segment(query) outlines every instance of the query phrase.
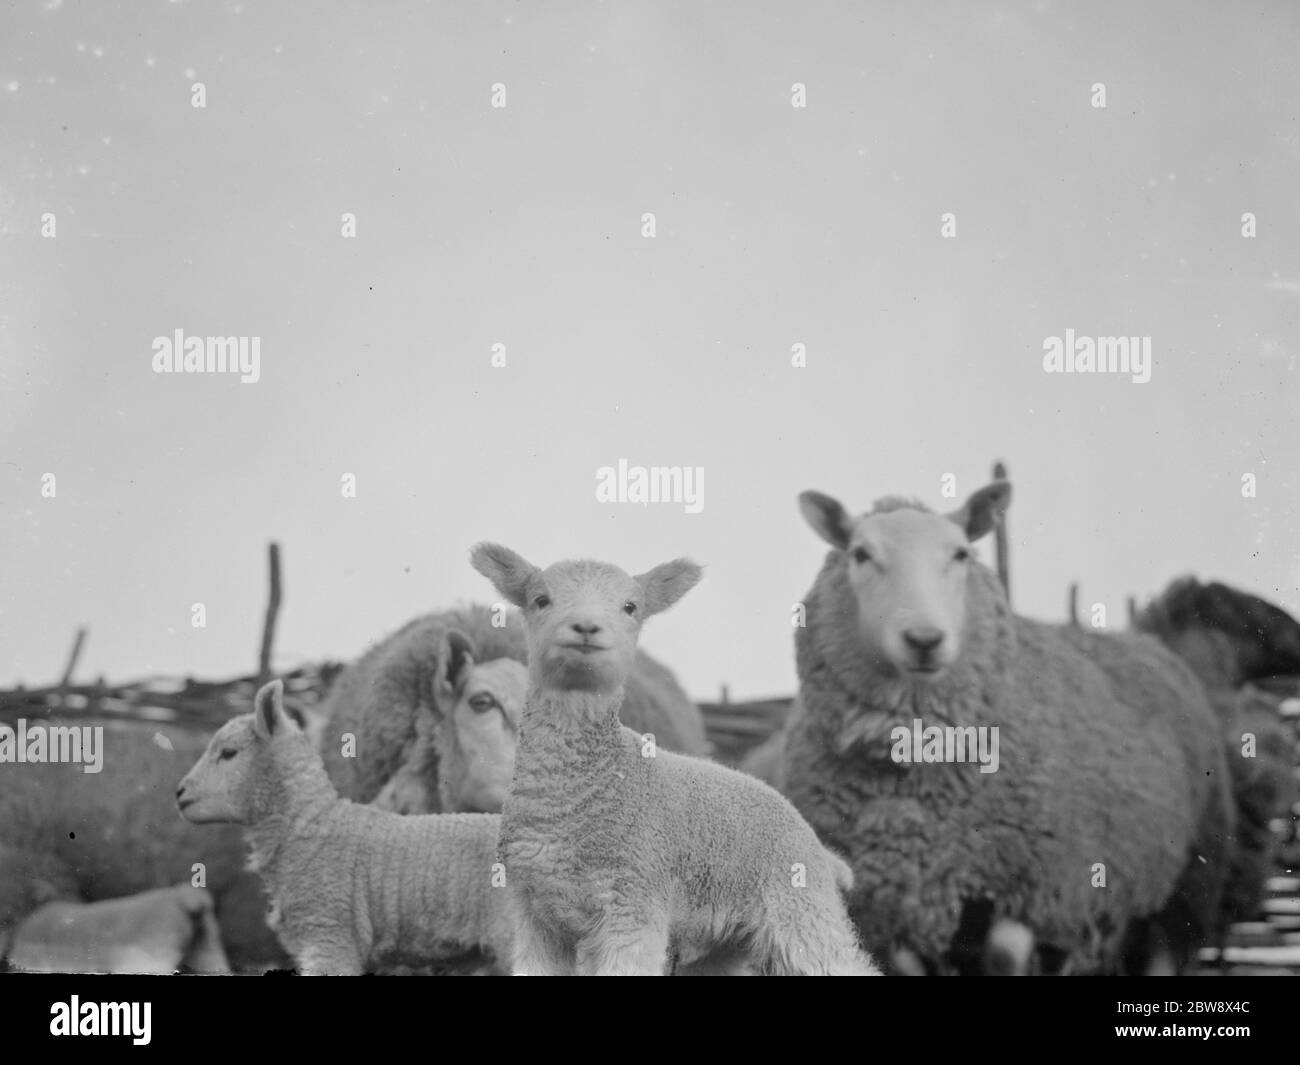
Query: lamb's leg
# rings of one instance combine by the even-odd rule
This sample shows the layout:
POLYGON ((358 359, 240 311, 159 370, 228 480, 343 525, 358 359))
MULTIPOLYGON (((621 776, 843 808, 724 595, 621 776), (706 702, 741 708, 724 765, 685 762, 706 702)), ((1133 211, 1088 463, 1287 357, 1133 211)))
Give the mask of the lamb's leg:
POLYGON ((195 920, 195 937, 184 960, 185 964, 193 971, 201 973, 228 973, 231 969, 225 953, 211 900, 195 920))
POLYGON ((573 970, 572 959, 559 941, 549 930, 539 925, 519 907, 514 907, 514 954, 512 962, 512 974, 520 976, 551 975, 570 975, 573 970))
POLYGON ((650 976, 665 975, 668 963, 668 937, 666 920, 658 919, 649 924, 637 927, 621 928, 617 923, 609 922, 582 940, 577 947, 577 970, 580 975, 611 976, 627 975, 650 976))
POLYGON ((317 944, 302 950, 297 960, 299 969, 303 975, 362 975, 364 971, 363 962, 355 947, 346 943, 317 944))
POLYGON ((843 975, 878 976, 882 974, 871 958, 859 947, 856 935, 847 917, 834 882, 828 878, 820 890, 809 889, 800 896, 791 897, 783 885, 776 887, 773 894, 762 900, 767 903, 760 915, 757 938, 759 954, 768 960, 767 968, 775 975, 843 975))

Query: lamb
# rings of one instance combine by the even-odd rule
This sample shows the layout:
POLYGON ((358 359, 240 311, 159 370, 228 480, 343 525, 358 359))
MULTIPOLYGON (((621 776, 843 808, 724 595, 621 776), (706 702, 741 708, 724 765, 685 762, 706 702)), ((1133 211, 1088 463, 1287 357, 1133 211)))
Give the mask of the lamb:
MULTIPOLYGON (((459 812, 499 812, 509 786, 527 675, 525 634, 517 614, 472 606, 416 619, 373 648, 337 680, 322 711, 329 721, 321 730, 319 747, 332 780, 342 796, 402 813, 459 812), (344 750, 344 739, 355 737, 355 752, 344 750)), ((624 722, 640 732, 653 734, 658 745, 685 753, 707 754, 701 715, 666 668, 639 651, 622 712, 624 722)))
POLYGON ((251 851, 249 864, 262 875, 271 898, 271 923, 303 972, 311 974, 357 974, 392 965, 421 965, 478 951, 500 960, 510 957, 510 933, 501 890, 493 885, 499 816, 484 814, 405 816, 340 799, 307 736, 284 711, 281 681, 264 684, 255 697, 253 713, 232 719, 215 734, 205 753, 180 783, 176 800, 183 816, 192 823, 231 822, 245 826, 251 851))
POLYGON ((888 497, 856 520, 832 497, 811 491, 799 496, 805 520, 832 547, 804 603, 807 623, 795 632, 800 711, 790 724, 784 766, 786 793, 828 844, 846 853, 856 879, 849 907, 869 949, 883 952, 900 945, 938 965, 949 950, 966 910, 982 906, 989 922, 1018 921, 1076 968, 1114 970, 1120 963, 1125 933, 1135 918, 1180 914, 1201 937, 1214 931, 1235 819, 1219 723, 1196 678, 1184 663, 1148 637, 1107 636, 1038 623, 1012 615, 997 579, 973 557, 969 545, 990 531, 1010 500, 1010 484, 998 480, 976 492, 953 514, 938 516, 916 501, 888 497), (918 719, 925 725, 999 728, 1000 762, 996 773, 956 761, 903 762, 894 740, 918 719))
POLYGON ((244 848, 238 828, 222 826, 196 827, 175 816, 174 795, 177 782, 206 746, 210 733, 188 727, 99 717, 66 715, 42 719, 44 724, 103 728, 103 763, 100 773, 86 774, 79 765, 47 762, 0 766, 0 939, 48 902, 97 903, 185 883, 199 884, 212 894, 221 936, 231 966, 240 971, 263 971, 289 962, 265 920, 266 898, 259 878, 245 869, 244 848))
POLYGON ((203 889, 184 884, 94 903, 50 902, 30 915, 16 929, 5 960, 11 967, 20 971, 169 974, 183 968, 193 972, 216 974, 230 971, 222 945, 211 894, 203 889))
POLYGON ((879 974, 857 943, 838 891, 849 884, 848 867, 824 848, 787 800, 759 781, 705 760, 660 751, 618 720, 618 713, 642 622, 672 605, 700 579, 700 567, 680 558, 634 578, 609 563, 567 561, 540 570, 506 547, 484 543, 473 548, 471 562, 524 617, 528 637, 529 681, 511 790, 503 809, 500 844, 516 941, 513 968, 517 974, 662 975, 674 957, 681 965, 732 971, 749 967, 777 974, 879 974))

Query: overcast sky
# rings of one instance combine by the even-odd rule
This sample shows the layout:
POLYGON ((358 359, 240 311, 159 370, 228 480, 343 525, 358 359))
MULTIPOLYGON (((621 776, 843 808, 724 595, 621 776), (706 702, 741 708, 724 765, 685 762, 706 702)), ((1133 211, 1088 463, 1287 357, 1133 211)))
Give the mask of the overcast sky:
POLYGON ((1300 9, 1291 3, 1013 4, 603 3, 80 3, 38 0, 0 7, 0 684, 56 681, 79 623, 91 629, 80 674, 226 676, 256 667, 268 539, 283 544, 286 590, 276 664, 353 655, 418 612, 495 597, 466 559, 473 541, 499 539, 539 563, 588 554, 637 570, 684 553, 706 564, 706 580, 643 637, 698 698, 790 693, 795 685, 790 608, 811 584, 824 548, 796 512, 795 494, 815 486, 860 512, 883 493, 915 494, 938 508, 945 473, 965 496, 1004 458, 1016 487, 1009 519, 1015 605, 1022 614, 1061 619, 1070 580, 1122 626, 1125 595, 1150 596, 1182 572, 1230 581, 1300 612, 1300 122, 1300 9), (1044 373, 1043 343, 1064 333, 1152 338, 1151 380, 1044 373), (619 463, 704 467, 704 509, 597 501, 596 470, 619 463), (174 334, 260 337, 260 378, 153 372, 153 341, 174 334))

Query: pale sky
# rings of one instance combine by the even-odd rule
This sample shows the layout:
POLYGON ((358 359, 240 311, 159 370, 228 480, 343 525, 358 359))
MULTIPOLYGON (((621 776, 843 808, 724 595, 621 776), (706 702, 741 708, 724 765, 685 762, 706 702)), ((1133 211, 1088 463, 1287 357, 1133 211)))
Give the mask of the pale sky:
POLYGON ((600 3, 82 3, 36 0, 0 8, 0 685, 57 681, 77 625, 91 629, 79 676, 123 680, 150 673, 222 677, 254 669, 265 594, 265 542, 282 543, 286 588, 276 664, 353 655, 418 613, 495 596, 466 560, 475 540, 498 539, 539 563, 585 554, 637 571, 682 554, 706 564, 706 579, 643 637, 697 698, 789 694, 795 686, 790 610, 814 578, 824 547, 797 514, 795 494, 816 487, 861 512, 880 494, 915 494, 938 508, 945 473, 965 496, 1004 458, 1016 487, 1009 520, 1016 609, 1060 620, 1070 580, 1122 626, 1125 595, 1149 596, 1182 572, 1234 583, 1300 613, 1300 121, 1300 9, 1291 3, 1016 4, 600 3), (1152 380, 1044 374, 1043 341, 1070 328, 1085 336, 1150 336, 1152 380), (152 342, 175 331, 261 338, 261 380, 152 372, 152 342), (704 509, 597 502, 595 470, 619 463, 704 467, 704 509), (340 236, 344 212, 357 215, 356 239, 340 236), (956 215, 956 238, 940 236, 943 213, 956 215), (1256 214, 1257 237, 1242 237, 1243 213, 1256 214), (791 366, 793 344, 806 344, 807 367, 791 366), (1257 497, 1242 498, 1242 475, 1257 477, 1257 497))

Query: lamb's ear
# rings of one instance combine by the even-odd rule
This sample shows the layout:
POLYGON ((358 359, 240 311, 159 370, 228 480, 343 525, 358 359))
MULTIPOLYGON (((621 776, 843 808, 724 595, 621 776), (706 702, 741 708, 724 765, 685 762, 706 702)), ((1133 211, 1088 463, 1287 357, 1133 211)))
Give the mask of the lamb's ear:
POLYGON ((852 530, 852 519, 840 502, 832 497, 816 491, 809 490, 801 493, 798 500, 802 515, 815 532, 833 547, 843 551, 848 548, 852 530))
POLYGON ((283 682, 278 678, 260 687, 254 698, 254 730, 261 738, 268 738, 276 733, 284 724, 285 714, 283 703, 283 682))
POLYGON ((440 645, 438 661, 438 671, 436 680, 439 702, 444 705, 460 688, 474 663, 474 647, 472 641, 464 633, 457 629, 451 629, 444 635, 440 645))
POLYGON ((634 578, 642 590, 644 604, 642 617, 648 617, 665 610, 676 602, 701 579, 703 572, 699 565, 684 557, 660 565, 634 578))
POLYGON ((471 563, 476 570, 489 579, 500 594, 514 605, 523 608, 526 604, 526 587, 529 579, 539 570, 517 553, 499 544, 481 542, 471 549, 471 563))
POLYGON ((964 530, 969 541, 974 542, 988 533, 1008 508, 1011 500, 1011 483, 1005 480, 995 480, 972 494, 960 508, 947 516, 964 530))

